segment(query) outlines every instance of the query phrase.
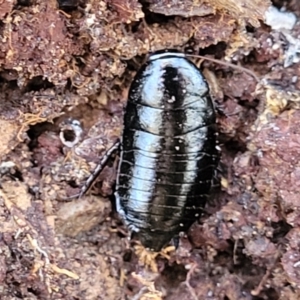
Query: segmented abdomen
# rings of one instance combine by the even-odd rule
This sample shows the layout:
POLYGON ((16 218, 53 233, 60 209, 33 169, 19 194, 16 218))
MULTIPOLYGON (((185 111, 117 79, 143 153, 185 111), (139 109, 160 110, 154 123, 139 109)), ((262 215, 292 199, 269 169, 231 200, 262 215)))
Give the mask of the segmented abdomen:
POLYGON ((124 118, 124 129, 122 138, 120 159, 116 190, 117 209, 131 229, 136 232, 143 245, 157 251, 161 249, 171 238, 182 230, 186 230, 199 216, 204 205, 209 192, 218 157, 216 148, 215 125, 215 115, 213 105, 208 92, 208 87, 199 70, 180 53, 159 53, 151 56, 148 62, 141 69, 136 76, 132 84, 124 118))

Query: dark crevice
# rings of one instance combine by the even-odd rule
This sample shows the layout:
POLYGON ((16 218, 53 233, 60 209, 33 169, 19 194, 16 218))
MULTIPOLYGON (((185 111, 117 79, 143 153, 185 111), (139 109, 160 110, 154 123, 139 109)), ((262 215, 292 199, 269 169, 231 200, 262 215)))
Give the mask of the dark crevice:
POLYGON ((175 20, 175 16, 168 16, 150 11, 149 8, 149 3, 148 3, 145 1, 141 0, 140 2, 142 5, 142 11, 144 12, 145 16, 145 22, 150 25, 156 23, 162 24, 167 23, 171 20, 175 20))
POLYGON ((239 152, 243 153, 243 152, 247 151, 247 145, 240 140, 238 140, 230 139, 230 140, 224 143, 225 147, 228 152, 235 153, 235 154, 239 152))
POLYGON ((227 48, 227 44, 224 42, 220 42, 215 45, 212 45, 200 50, 198 54, 203 56, 208 55, 215 55, 213 56, 217 59, 221 59, 224 56, 226 48, 227 48))
POLYGON ((75 134, 74 130, 64 130, 63 133, 64 140, 68 142, 73 142, 76 138, 76 132, 75 134))
POLYGON ((17 6, 23 6, 27 7, 35 4, 35 1, 33 0, 18 0, 17 2, 17 6))
POLYGON ((254 33, 256 30, 256 28, 250 25, 247 25, 246 27, 246 31, 250 33, 254 33))
MULTIPOLYGON (((243 107, 250 108, 248 109, 255 108, 259 105, 259 100, 257 99, 255 99, 251 101, 247 101, 239 99, 236 100, 238 100, 238 104, 243 107)), ((256 119, 257 115, 257 113, 254 117, 254 121, 256 119)))
POLYGON ((43 89, 53 88, 55 87, 53 83, 49 82, 48 80, 43 78, 43 76, 37 76, 33 78, 32 78, 28 83, 24 90, 25 94, 26 92, 35 91, 39 91, 43 89))
POLYGON ((283 221, 278 221, 280 222, 272 222, 271 225, 274 230, 273 235, 273 236, 271 239, 272 242, 276 244, 281 241, 281 242, 284 241, 284 238, 288 232, 292 229, 292 225, 291 227, 287 222, 283 221))
POLYGON ((183 265, 179 264, 175 264, 171 266, 166 266, 166 267, 161 274, 164 280, 167 284, 168 286, 175 287, 179 285, 182 282, 186 280, 187 272, 187 271, 183 265))
POLYGON ((28 145, 31 152, 34 148, 38 147, 37 146, 38 141, 37 140, 40 135, 46 131, 57 131, 57 130, 56 126, 52 123, 48 122, 42 122, 44 123, 39 123, 35 125, 29 127, 29 129, 27 132, 27 134, 30 140, 29 145, 28 145))
POLYGON ((77 8, 80 6, 85 4, 83 3, 86 1, 78 0, 57 0, 59 8, 60 9, 66 12, 71 12, 78 9, 77 8))
POLYGON ((0 36, 3 36, 4 31, 5 27, 5 23, 1 20, 0 21, 0 36))
POLYGON ((78 186, 78 185, 75 180, 72 180, 67 182, 69 186, 73 188, 77 188, 78 186))
POLYGON ((10 173, 10 177, 15 180, 23 182, 24 181, 21 171, 17 169, 16 170, 15 168, 13 173, 10 173))

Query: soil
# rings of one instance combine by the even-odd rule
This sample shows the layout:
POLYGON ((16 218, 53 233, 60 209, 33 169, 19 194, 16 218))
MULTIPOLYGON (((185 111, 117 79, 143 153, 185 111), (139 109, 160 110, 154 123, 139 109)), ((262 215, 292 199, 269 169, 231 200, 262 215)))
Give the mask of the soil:
MULTIPOLYGON (((4 300, 19 299, 134 299, 168 299, 255 300, 300 299, 300 196, 300 110, 299 51, 300 21, 289 29, 275 29, 265 23, 264 14, 271 3, 267 0, 213 0, 207 1, 143 0, 48 0, 1 0, 0 5, 0 133, 2 137, 0 148, 0 298, 4 300), (142 264, 140 254, 129 240, 128 230, 116 213, 113 196, 118 154, 109 160, 90 191, 79 199, 69 200, 77 194, 106 152, 120 137, 129 86, 135 74, 150 52, 169 48, 192 54, 218 59, 220 63, 191 57, 207 78, 218 113, 219 141, 222 155, 215 184, 203 215, 179 240, 178 248, 166 254, 153 255, 150 268, 142 264), (236 64, 235 69, 225 62, 236 64)), ((300 6, 297 0, 274 0, 272 5, 300 16, 300 6)))

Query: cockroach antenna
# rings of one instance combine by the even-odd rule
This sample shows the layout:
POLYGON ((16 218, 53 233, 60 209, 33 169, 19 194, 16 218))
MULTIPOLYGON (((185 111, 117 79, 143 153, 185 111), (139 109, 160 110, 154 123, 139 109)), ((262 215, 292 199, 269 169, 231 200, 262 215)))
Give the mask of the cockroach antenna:
POLYGON ((192 54, 184 54, 188 57, 200 58, 204 60, 210 61, 221 65, 227 66, 232 68, 246 73, 253 77, 257 82, 259 82, 261 81, 259 77, 252 71, 248 69, 241 66, 236 65, 232 63, 223 61, 209 57, 200 55, 192 54))

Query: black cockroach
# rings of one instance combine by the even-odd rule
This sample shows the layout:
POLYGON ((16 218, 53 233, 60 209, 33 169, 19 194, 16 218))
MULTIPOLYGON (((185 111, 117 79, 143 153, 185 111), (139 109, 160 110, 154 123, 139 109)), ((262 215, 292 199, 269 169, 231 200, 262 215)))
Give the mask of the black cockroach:
POLYGON ((219 154, 216 143, 216 120, 214 107, 209 92, 208 86, 200 70, 181 53, 173 51, 161 51, 152 54, 136 75, 131 85, 124 117, 124 126, 122 138, 107 153, 82 190, 81 195, 89 188, 93 180, 99 173, 112 152, 120 147, 120 155, 115 194, 117 211, 133 233, 145 247, 157 252, 180 232, 187 230, 194 221, 198 219, 208 196, 213 178, 218 162, 219 154))

